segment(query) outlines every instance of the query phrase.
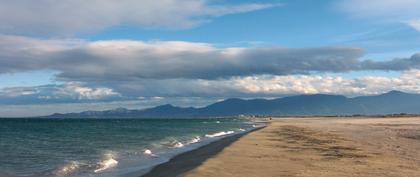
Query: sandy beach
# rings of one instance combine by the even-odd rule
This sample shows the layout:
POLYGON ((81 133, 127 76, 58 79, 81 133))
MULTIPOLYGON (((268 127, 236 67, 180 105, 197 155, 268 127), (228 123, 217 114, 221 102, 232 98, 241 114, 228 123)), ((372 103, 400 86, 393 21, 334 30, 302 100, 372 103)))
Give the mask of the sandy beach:
POLYGON ((230 137, 176 157, 167 163, 158 166, 144 176, 152 176, 157 177, 161 176, 214 177, 237 176, 245 177, 278 176, 408 176, 420 176, 420 118, 409 118, 282 118, 274 119, 268 123, 267 127, 247 134, 230 137))

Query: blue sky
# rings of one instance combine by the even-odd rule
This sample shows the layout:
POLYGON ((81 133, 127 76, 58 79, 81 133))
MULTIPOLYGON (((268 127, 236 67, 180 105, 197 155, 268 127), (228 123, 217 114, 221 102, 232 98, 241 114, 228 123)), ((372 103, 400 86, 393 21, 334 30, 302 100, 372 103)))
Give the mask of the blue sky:
POLYGON ((419 52, 420 36, 420 3, 413 0, 373 0, 368 2, 360 0, 324 0, 316 1, 294 0, 270 0, 262 1, 240 0, 170 0, 160 3, 149 0, 125 0, 117 1, 105 0, 86 3, 81 0, 66 0, 54 2, 45 0, 20 2, 9 0, 0 0, 0 111, 0 116, 19 116, 52 114, 54 106, 61 112, 68 112, 92 109, 98 110, 130 105, 129 108, 140 108, 167 103, 184 106, 201 106, 222 99, 232 97, 250 98, 261 97, 280 97, 286 95, 324 93, 351 96, 377 94, 393 90, 398 90, 420 93, 420 56, 419 52))
MULTIPOLYGON (((111 28, 95 34, 84 36, 91 40, 116 39, 155 40, 181 40, 185 41, 210 43, 223 46, 271 45, 279 45, 296 48, 324 46, 346 46, 361 47, 365 49, 370 53, 379 54, 384 54, 389 53, 392 57, 392 53, 406 53, 411 55, 413 51, 418 49, 417 45, 420 41, 418 31, 408 26, 400 24, 399 22, 391 23, 380 23, 370 19, 366 19, 355 18, 348 14, 336 8, 337 1, 313 1, 295 0, 293 1, 262 1, 270 3, 279 3, 279 6, 262 10, 245 13, 228 15, 216 18, 209 22, 193 28, 180 30, 168 29, 145 29, 128 26, 111 28)), ((255 1, 238 1, 242 3, 255 1)))

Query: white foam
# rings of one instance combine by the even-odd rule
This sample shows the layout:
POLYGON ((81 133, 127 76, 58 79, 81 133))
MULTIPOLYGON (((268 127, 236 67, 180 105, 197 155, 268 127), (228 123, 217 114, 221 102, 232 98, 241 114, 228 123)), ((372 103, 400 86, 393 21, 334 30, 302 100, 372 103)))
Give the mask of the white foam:
POLYGON ((176 142, 173 147, 176 148, 180 148, 184 147, 184 144, 180 142, 176 142))
POLYGON ((221 121, 216 121, 217 124, 221 123, 219 122, 221 121))
POLYGON ((195 137, 188 142, 188 144, 192 144, 200 142, 201 138, 198 136, 195 137))
POLYGON ((145 149, 144 153, 143 151, 143 154, 148 155, 154 157, 156 157, 156 155, 152 153, 152 151, 148 149, 145 149))
POLYGON ((66 164, 60 168, 58 170, 54 171, 55 176, 56 176, 60 177, 65 176, 76 171, 80 166, 82 164, 76 161, 70 161, 70 162, 66 164))
POLYGON ((242 131, 247 131, 244 129, 240 128, 237 130, 242 131))
POLYGON ((228 134, 232 134, 235 132, 233 131, 225 131, 227 132, 223 131, 221 132, 220 132, 212 134, 206 134, 205 136, 209 138, 211 138, 223 136, 230 135, 228 134))
POLYGON ((99 168, 93 171, 96 173, 112 168, 116 166, 117 166, 118 162, 118 161, 114 159, 112 154, 106 154, 105 157, 105 159, 99 163, 98 164, 99 168))

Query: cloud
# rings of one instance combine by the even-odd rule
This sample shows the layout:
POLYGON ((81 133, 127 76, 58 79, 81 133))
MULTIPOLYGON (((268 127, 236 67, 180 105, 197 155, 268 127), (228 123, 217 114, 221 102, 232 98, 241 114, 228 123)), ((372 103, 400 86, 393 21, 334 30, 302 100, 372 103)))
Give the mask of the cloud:
POLYGON ((260 74, 284 74, 307 73, 312 71, 327 72, 338 72, 350 70, 352 66, 358 63, 357 58, 363 55, 363 50, 355 48, 324 48, 292 49, 281 47, 251 48, 215 48, 211 44, 176 41, 153 41, 149 42, 126 40, 118 40, 90 42, 79 40, 43 40, 13 36, 0 36, 0 73, 8 73, 39 70, 53 70, 59 72, 58 77, 63 80, 72 81, 101 80, 153 79, 180 78, 189 78, 212 79, 225 77, 260 74))
POLYGON ((349 96, 370 95, 383 93, 392 90, 398 90, 416 93, 420 93, 420 70, 408 70, 410 71, 405 71, 400 75, 395 77, 373 76, 365 76, 353 78, 350 79, 338 76, 320 75, 300 75, 278 76, 260 76, 248 77, 232 80, 230 84, 236 86, 242 93, 253 94, 258 94, 272 96, 284 94, 314 94, 318 93, 335 94, 340 94, 349 96))
POLYGON ((47 40, 16 36, 0 35, 0 74, 47 70, 57 74, 53 79, 57 84, 44 85, 31 87, 11 87, 0 90, 0 104, 4 105, 109 102, 135 100, 142 98, 149 100, 166 100, 170 98, 185 98, 198 97, 202 98, 251 97, 274 97, 292 94, 311 93, 324 93, 354 95, 361 94, 371 94, 394 89, 413 92, 420 92, 419 85, 420 53, 406 58, 397 58, 385 61, 369 60, 360 60, 364 53, 363 49, 336 47, 306 48, 290 48, 274 46, 268 47, 226 48, 216 47, 210 44, 179 41, 139 41, 129 40, 87 41, 78 39, 56 40, 47 40), (402 71, 402 75, 398 77, 365 76, 353 79, 331 76, 331 73, 341 73, 351 71, 372 71, 402 71))
POLYGON ((407 22, 409 26, 410 26, 418 31, 420 31, 420 19, 413 19, 415 20, 411 20, 407 22))
POLYGON ((341 94, 349 96, 367 95, 383 93, 392 90, 398 90, 417 93, 420 93, 420 70, 403 71, 401 75, 393 77, 377 76, 365 76, 353 78, 346 78, 339 76, 334 76, 327 74, 301 75, 286 75, 282 76, 268 75, 264 75, 235 77, 227 79, 212 80, 176 79, 147 81, 147 86, 141 82, 127 82, 123 84, 116 85, 115 89, 127 94, 159 95, 167 97, 180 97, 193 96, 226 98, 227 97, 277 97, 286 95, 323 93, 330 94, 341 94))
POLYGON ((420 68, 420 53, 417 53, 408 58, 398 58, 386 61, 376 61, 368 60, 361 62, 361 68, 368 70, 376 70, 393 71, 397 71, 408 70, 412 68, 420 68))
POLYGON ((62 88, 58 90, 59 94, 66 95, 80 99, 78 100, 87 99, 92 100, 106 98, 106 97, 110 97, 119 96, 120 94, 113 91, 112 89, 108 88, 93 88, 81 86, 81 84, 79 83, 70 82, 65 84, 62 88))
POLYGON ((15 87, 3 88, 0 92, 0 104, 33 104, 38 103, 42 104, 51 103, 60 103, 83 102, 93 102, 102 101, 121 100, 121 94, 116 92, 110 88, 101 87, 93 88, 85 86, 81 83, 73 82, 69 82, 64 84, 55 84, 38 86, 28 87, 15 87))
POLYGON ((410 58, 400 58, 384 61, 360 60, 364 53, 363 49, 355 48, 332 47, 310 48, 263 47, 237 48, 218 48, 206 43, 198 43, 178 41, 145 41, 123 40, 97 41, 92 42, 80 40, 43 40, 31 38, 14 36, 0 36, 0 74, 44 70, 57 71, 57 79, 65 81, 110 81, 148 79, 171 79, 178 78, 201 79, 212 79, 227 78, 237 76, 248 76, 265 74, 276 75, 304 74, 315 73, 340 72, 367 70, 406 70, 420 68, 419 54, 415 54, 410 58))
MULTIPOLYGON (((286 95, 323 93, 328 94, 341 94, 349 96, 367 95, 383 93, 392 90, 398 90, 416 93, 420 93, 420 70, 409 70, 401 73, 400 75, 392 77, 376 76, 364 76, 353 78, 345 78, 340 76, 324 75, 289 75, 283 76, 263 75, 236 77, 225 79, 212 80, 194 79, 170 79, 156 80, 122 81, 108 83, 104 86, 93 88, 89 85, 98 85, 98 83, 69 83, 58 85, 48 85, 32 87, 22 87, 6 88, 0 91, 0 104, 8 105, 13 104, 17 105, 34 104, 71 103, 82 103, 105 102, 136 100, 149 101, 162 103, 170 99, 175 100, 178 98, 199 98, 211 100, 230 97, 250 98, 261 97, 280 97, 286 95)), ((176 103, 176 100, 170 103, 176 103)))
POLYGON ((147 28, 189 28, 211 20, 212 18, 230 14, 249 12, 269 8, 277 6, 281 4, 252 3, 232 4, 231 5, 222 2, 215 4, 208 0, 101 0, 61 0, 57 1, 45 0, 0 0, 0 24, 1 22, 0 32, 8 34, 25 34, 32 35, 36 34, 51 35, 71 35, 77 33, 93 32, 116 26, 129 25, 147 28))
POLYGON ((362 0, 340 0, 336 5, 338 9, 342 11, 350 14, 355 17, 360 18, 368 18, 375 19, 375 21, 384 22, 399 23, 403 23, 409 26, 418 31, 420 31, 418 19, 420 18, 420 11, 417 9, 420 9, 420 1, 416 0, 368 0, 370 1, 362 0))

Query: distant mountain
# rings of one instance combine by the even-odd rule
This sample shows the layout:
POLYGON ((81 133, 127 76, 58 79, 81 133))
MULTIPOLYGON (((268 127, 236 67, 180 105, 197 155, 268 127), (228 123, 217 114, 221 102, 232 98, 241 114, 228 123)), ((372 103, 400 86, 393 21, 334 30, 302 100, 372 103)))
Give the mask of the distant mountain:
POLYGON ((312 95, 299 95, 269 100, 265 99, 258 99, 246 100, 233 98, 218 102, 202 108, 196 108, 190 107, 186 108, 173 106, 169 104, 141 110, 129 110, 124 108, 120 108, 112 110, 100 111, 87 111, 79 113, 58 114, 58 113, 45 117, 58 118, 180 118, 203 117, 220 117, 244 115, 260 115, 289 116, 300 115, 304 116, 311 115, 346 115, 361 114, 365 115, 382 114, 394 114, 401 113, 416 114, 420 113, 420 94, 413 94, 396 91, 392 91, 384 94, 372 96, 362 96, 353 98, 337 95, 316 94, 312 95))

